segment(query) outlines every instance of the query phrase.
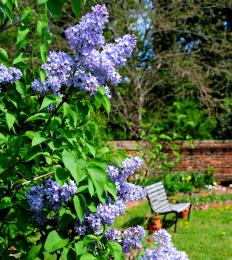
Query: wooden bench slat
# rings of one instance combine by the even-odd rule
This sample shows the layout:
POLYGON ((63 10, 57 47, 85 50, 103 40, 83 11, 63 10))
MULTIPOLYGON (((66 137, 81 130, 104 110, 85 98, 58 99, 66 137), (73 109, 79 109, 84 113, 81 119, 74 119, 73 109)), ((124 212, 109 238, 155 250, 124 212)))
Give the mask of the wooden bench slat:
POLYGON ((169 207, 169 202, 165 200, 163 201, 158 202, 160 203, 151 203, 152 208, 155 212, 156 211, 164 207, 169 207))
POLYGON ((147 192, 150 193, 154 192, 161 189, 164 189, 164 186, 162 185, 158 185, 160 186, 156 186, 149 188, 146 187, 147 192))
POLYGON ((153 210, 153 212, 158 213, 164 213, 166 212, 164 211, 169 212, 172 210, 169 205, 165 204, 157 208, 152 208, 153 210))
POLYGON ((168 200, 167 195, 166 194, 162 194, 156 195, 156 194, 153 196, 149 196, 149 200, 152 201, 156 201, 165 199, 168 200))
POLYGON ((162 195, 168 196, 167 195, 165 191, 158 191, 160 192, 148 194, 148 196, 150 199, 154 197, 158 197, 162 195))

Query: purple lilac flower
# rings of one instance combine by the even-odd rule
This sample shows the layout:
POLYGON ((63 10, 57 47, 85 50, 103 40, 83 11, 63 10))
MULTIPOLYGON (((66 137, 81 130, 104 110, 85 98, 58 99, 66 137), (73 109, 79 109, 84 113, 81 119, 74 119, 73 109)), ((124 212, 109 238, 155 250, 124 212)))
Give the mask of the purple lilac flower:
POLYGON ((48 63, 42 65, 42 67, 45 71, 47 75, 54 76, 56 76, 60 78, 62 82, 65 82, 66 81, 66 77, 70 76, 71 71, 72 73, 72 68, 73 68, 75 64, 71 56, 61 51, 57 52, 56 52, 53 51, 49 53, 48 58, 48 63))
POLYGON ((86 69, 90 71, 98 80, 100 84, 100 86, 102 86, 108 82, 113 83, 111 84, 115 85, 119 84, 121 80, 121 76, 120 75, 117 71, 115 67, 115 65, 109 58, 104 55, 104 53, 94 49, 87 56, 83 58, 83 63, 86 69))
POLYGON ((117 181, 120 177, 121 173, 117 167, 113 165, 110 165, 106 167, 106 169, 109 179, 113 181, 117 181))
POLYGON ((46 82, 43 82, 39 79, 35 79, 32 83, 32 89, 37 92, 41 94, 46 94, 44 93, 48 92, 48 86, 44 83, 46 82))
POLYGON ((74 225, 74 229, 77 234, 77 235, 81 236, 85 235, 87 230, 88 226, 83 224, 77 223, 74 225))
POLYGON ((141 226, 138 226, 130 228, 123 233, 122 237, 123 239, 122 244, 123 252, 126 253, 130 252, 133 248, 141 248, 142 246, 142 240, 145 235, 145 231, 141 226))
POLYGON ((110 90, 108 86, 104 86, 105 92, 107 97, 110 99, 112 98, 112 95, 110 90))
POLYGON ((98 205, 96 214, 101 218, 102 222, 102 224, 111 225, 112 225, 116 217, 117 217, 125 212, 126 208, 126 207, 125 203, 121 200, 118 200, 113 204, 110 203, 105 205, 101 204, 98 205))
POLYGON ((105 5, 97 5, 92 8, 92 12, 87 14, 83 16, 80 23, 74 26, 69 28, 65 31, 66 37, 69 43, 72 50, 76 50, 80 53, 86 55, 92 50, 97 47, 102 47, 105 43, 105 39, 103 35, 102 35, 105 23, 108 22, 108 12, 105 5))
POLYGON ((116 67, 120 67, 125 66, 127 59, 127 57, 131 56, 132 52, 136 45, 136 39, 134 35, 129 35, 129 34, 115 40, 116 43, 114 44, 107 44, 103 47, 102 56, 108 59, 116 67))
POLYGON ((89 224, 87 225, 93 230, 98 233, 100 230, 102 234, 103 229, 102 228, 102 222, 101 218, 98 214, 90 213, 92 214, 88 214, 85 218, 85 222, 89 224))
POLYGON ((55 181, 50 179, 46 181, 45 185, 40 185, 31 187, 30 189, 26 194, 27 199, 30 206, 33 211, 37 212, 41 212, 45 206, 46 206, 53 209, 54 210, 58 210, 61 206, 62 202, 67 202, 73 194, 74 195, 77 191, 77 187, 74 181, 70 180, 69 186, 66 182, 62 187, 55 181))
POLYGON ((105 238, 109 241, 121 242, 122 238, 122 234, 121 231, 120 231, 116 229, 112 228, 113 229, 109 229, 105 234, 105 238))
POLYGON ((153 237, 154 237, 154 239, 160 246, 160 247, 152 249, 147 249, 144 256, 140 259, 145 260, 187 260, 189 259, 185 253, 177 250, 172 243, 171 239, 171 235, 165 230, 163 229, 161 229, 155 233, 153 237))
POLYGON ((72 180, 70 180, 69 185, 69 191, 71 195, 73 195, 77 193, 77 188, 76 183, 72 180))
POLYGON ((46 181, 45 186, 45 194, 49 207, 50 207, 55 210, 57 210, 59 209, 61 205, 61 201, 62 199, 60 195, 60 187, 58 183, 55 181, 50 179, 46 181))
POLYGON ((60 190, 60 195, 59 193, 60 198, 58 198, 62 201, 63 201, 67 202, 69 199, 71 195, 70 193, 69 186, 69 185, 65 183, 62 187, 63 188, 59 188, 60 190))
POLYGON ((127 158, 123 161, 121 165, 123 169, 123 171, 122 171, 125 177, 125 179, 135 172, 135 170, 141 167, 143 163, 143 161, 140 157, 136 156, 137 157, 127 158))
POLYGON ((123 201, 130 202, 138 200, 145 198, 147 194, 145 189, 137 185, 131 184, 133 183, 123 182, 123 183, 117 184, 116 183, 117 187, 118 195, 117 193, 118 198, 122 199, 123 201))
POLYGON ((20 70, 13 67, 8 68, 5 66, 6 65, 0 64, 0 86, 6 84, 11 84, 16 81, 20 79, 22 76, 22 74, 20 70))
POLYGON ((34 186, 30 188, 30 189, 26 194, 27 200, 28 198, 28 203, 32 210, 38 213, 42 211, 44 206, 44 197, 43 199, 44 193, 44 186, 42 185, 37 185, 39 186, 34 186))
POLYGON ((97 90, 100 85, 97 78, 89 73, 88 73, 82 69, 78 69, 75 73, 74 77, 73 77, 71 82, 74 87, 84 90, 90 93, 90 95, 96 94, 97 90))
POLYGON ((14 81, 10 82, 11 83, 20 79, 22 76, 22 72, 20 70, 13 67, 10 67, 9 69, 9 73, 10 73, 13 79, 13 80, 14 81))

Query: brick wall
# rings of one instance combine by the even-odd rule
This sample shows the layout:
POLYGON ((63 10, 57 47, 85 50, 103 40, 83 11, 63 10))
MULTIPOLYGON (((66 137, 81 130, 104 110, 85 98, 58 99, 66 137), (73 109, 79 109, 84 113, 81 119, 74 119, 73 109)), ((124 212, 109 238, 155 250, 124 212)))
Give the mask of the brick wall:
MULTIPOLYGON (((214 175, 218 182, 232 182, 232 140, 223 140, 221 141, 211 140, 209 141, 193 141, 190 143, 185 141, 181 141, 177 142, 180 146, 180 151, 182 158, 175 170, 186 171, 195 171, 205 169, 211 167, 215 169, 214 175)), ((132 154, 138 152, 137 145, 138 143, 135 141, 117 141, 109 143, 113 146, 125 150, 127 153, 132 154)), ((168 146, 164 144, 164 151, 169 152, 168 146)), ((142 145, 147 145, 146 143, 142 143, 142 145)))

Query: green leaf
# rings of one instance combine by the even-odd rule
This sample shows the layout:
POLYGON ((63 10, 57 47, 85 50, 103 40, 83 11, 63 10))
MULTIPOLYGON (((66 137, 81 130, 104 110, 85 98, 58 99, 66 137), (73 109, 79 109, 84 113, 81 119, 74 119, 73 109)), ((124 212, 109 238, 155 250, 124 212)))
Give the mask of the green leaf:
POLYGON ((7 66, 9 65, 8 56, 6 51, 4 50, 6 49, 0 48, 0 59, 3 64, 7 66))
POLYGON ((86 203, 85 199, 83 195, 78 195, 80 196, 75 195, 73 198, 74 206, 78 217, 80 221, 82 221, 84 217, 86 207, 86 203))
POLYGON ((11 207, 13 205, 11 201, 11 198, 9 197, 3 197, 1 200, 0 205, 0 209, 3 209, 11 207))
POLYGON ((61 238, 57 231, 54 230, 49 233, 45 242, 44 247, 45 251, 49 252, 49 253, 53 252, 58 249, 65 247, 69 242, 69 240, 68 238, 66 239, 61 238))
POLYGON ((49 10, 52 14, 53 16, 60 17, 60 16, 62 12, 63 7, 65 2, 65 0, 48 0, 47 5, 49 10))
POLYGON ((39 5, 44 4, 49 0, 37 0, 37 4, 39 5))
POLYGON ((9 160, 8 156, 4 155, 5 154, 0 154, 0 173, 4 171, 7 167, 8 166, 9 160))
POLYGON ((95 147, 86 142, 85 143, 85 144, 92 155, 94 158, 96 155, 96 151, 95 147))
POLYGON ((38 113, 34 115, 33 115, 26 120, 26 122, 30 122, 38 120, 44 120, 48 119, 48 114, 46 113, 38 113))
POLYGON ((26 60, 28 60, 27 56, 25 54, 21 53, 20 54, 16 56, 17 57, 13 59, 13 65, 20 64, 25 64, 26 60))
POLYGON ((97 258, 92 255, 93 254, 87 253, 85 254, 83 254, 80 258, 80 260, 96 260, 97 258))
POLYGON ((81 5, 81 0, 71 0, 72 8, 73 12, 78 19, 80 17, 81 5))
MULTIPOLYGON (((51 254, 47 252, 43 252, 43 256, 45 257, 42 258, 44 260, 57 260, 57 255, 55 254, 51 254)), ((41 258, 40 259, 38 260, 42 260, 41 259, 41 258)))
POLYGON ((42 143, 47 140, 46 134, 43 132, 37 132, 33 139, 32 140, 32 147, 42 143))
POLYGON ((39 110, 40 111, 52 104, 54 104, 58 103, 62 101, 61 97, 57 96, 48 95, 44 97, 43 101, 39 110))
POLYGON ((64 150, 62 154, 62 160, 65 166, 65 168, 67 168, 70 172, 72 176, 76 182, 77 184, 79 181, 79 179, 77 169, 77 164, 74 157, 72 153, 67 151, 68 150, 64 150))
POLYGON ((107 147, 103 147, 99 149, 98 149, 96 153, 96 157, 99 158, 106 154, 110 152, 109 148, 107 147))
POLYGON ((15 83, 16 85, 16 89, 21 96, 21 97, 25 97, 26 95, 26 89, 25 85, 21 82, 20 81, 16 81, 15 83))
POLYGON ((93 235, 86 235, 83 240, 83 244, 84 246, 94 241, 98 241, 99 239, 97 236, 93 235))
POLYGON ((108 182, 107 185, 107 191, 112 195, 115 200, 116 198, 117 192, 115 183, 111 182, 108 182))
POLYGON ((75 215, 70 213, 64 213, 61 217, 59 221, 59 225, 61 229, 61 230, 65 230, 68 225, 75 219, 75 215))
POLYGON ((33 160, 37 158, 42 155, 43 155, 43 152, 41 152, 41 148, 39 146, 35 146, 28 150, 27 151, 25 158, 26 162, 33 160))
POLYGON ((48 19, 46 15, 45 14, 41 14, 37 23, 37 33, 41 38, 43 35, 45 30, 47 29, 48 25, 48 19))
POLYGON ((40 50, 40 54, 42 62, 45 63, 47 58, 48 48, 47 44, 42 44, 39 46, 40 50))
POLYGON ((104 167, 102 167, 102 165, 96 162, 92 162, 92 160, 87 166, 87 170, 88 174, 90 177, 95 187, 96 191, 97 194, 100 199, 101 197, 102 193, 103 194, 106 182, 107 182, 107 178, 106 173, 104 167))
POLYGON ((122 248, 120 244, 116 242, 108 242, 108 246, 115 260, 120 260, 124 259, 123 257, 122 248))
POLYGON ((10 112, 7 112, 5 113, 7 125, 9 129, 10 130, 13 126, 16 120, 16 119, 15 115, 10 112))
POLYGON ((108 114, 109 114, 111 109, 111 105, 109 99, 105 94, 102 98, 102 104, 108 114))
POLYGON ((60 185, 64 185, 65 181, 68 179, 69 175, 68 171, 65 169, 61 167, 57 167, 55 171, 55 176, 56 180, 60 185))
POLYGON ((40 249, 41 251, 42 244, 38 244, 40 245, 36 245, 34 246, 30 249, 26 258, 28 260, 33 260, 37 257, 39 257, 40 249))
POLYGON ((101 102, 107 113, 109 114, 110 110, 111 107, 109 98, 107 96, 104 88, 99 88, 99 90, 98 90, 101 97, 101 102))
POLYGON ((88 189, 89 193, 91 196, 92 198, 94 195, 94 190, 95 192, 93 182, 89 177, 88 182, 88 189))
POLYGON ((25 42, 27 34, 31 31, 27 28, 22 30, 20 28, 18 31, 17 36, 17 40, 16 44, 18 48, 22 48, 25 44, 25 42))
POLYGON ((87 252, 87 249, 84 247, 83 242, 84 241, 77 241, 79 242, 75 243, 75 248, 76 254, 77 256, 82 255, 87 252))

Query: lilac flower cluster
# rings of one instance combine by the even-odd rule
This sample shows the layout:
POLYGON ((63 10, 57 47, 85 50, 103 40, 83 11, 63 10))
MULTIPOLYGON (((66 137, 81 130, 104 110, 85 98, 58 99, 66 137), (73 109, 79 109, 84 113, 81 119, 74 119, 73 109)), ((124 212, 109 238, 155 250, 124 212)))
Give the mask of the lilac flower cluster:
POLYGON ((122 162, 123 173, 126 179, 128 177, 135 172, 135 170, 141 167, 143 163, 143 161, 140 157, 136 156, 137 157, 127 158, 122 162))
POLYGON ((122 241, 122 232, 116 229, 112 228, 113 229, 109 229, 105 234, 105 238, 109 241, 120 242, 122 241))
POLYGON ((109 179, 115 182, 117 190, 117 198, 125 202, 129 202, 141 199, 145 197, 147 195, 146 190, 141 187, 125 181, 130 175, 134 173, 136 169, 140 167, 143 163, 142 159, 138 157, 133 157, 131 158, 127 158, 122 162, 121 166, 122 170, 121 171, 115 166, 109 166, 106 168, 108 175, 109 179))
POLYGON ((0 65, 0 90, 2 89, 1 87, 6 84, 11 84, 16 81, 20 79, 22 76, 22 74, 20 70, 13 67, 7 68, 5 65, 1 64, 0 65))
POLYGON ((121 81, 121 77, 117 70, 117 68, 125 65, 128 57, 131 56, 133 49, 136 44, 136 38, 132 35, 126 35, 121 38, 116 39, 114 43, 106 44, 103 34, 104 27, 108 20, 109 15, 105 5, 97 5, 92 8, 92 12, 83 16, 79 24, 69 28, 65 31, 66 37, 69 43, 71 49, 76 51, 73 57, 63 52, 51 52, 48 58, 48 62, 42 66, 46 73, 47 78, 43 83, 37 78, 32 84, 32 88, 39 93, 44 94, 51 91, 54 94, 61 95, 61 90, 62 86, 72 86, 86 91, 91 94, 95 94, 99 86, 105 87, 106 93, 110 99, 111 94, 106 84, 109 83, 116 85, 121 81))
POLYGON ((117 195, 118 197, 124 201, 130 202, 138 200, 145 198, 147 194, 145 189, 137 185, 135 185, 131 183, 125 182, 120 183, 116 184, 118 194, 117 195))
POLYGON ((45 185, 39 185, 31 187, 29 191, 25 194, 28 200, 29 205, 34 212, 37 213, 41 213, 45 207, 48 207, 54 210, 58 210, 61 206, 62 202, 67 202, 73 194, 74 195, 77 191, 77 186, 71 179, 69 184, 65 183, 62 187, 55 181, 50 179, 46 181, 45 185))
POLYGON ((135 226, 137 227, 132 227, 126 230, 122 233, 122 232, 112 228, 113 229, 109 229, 105 234, 105 238, 109 241, 112 241, 120 243, 122 245, 123 251, 124 253, 128 253, 133 249, 142 247, 142 239, 144 238, 145 234, 145 230, 140 226, 135 226))
POLYGON ((108 226, 112 225, 116 217, 117 217, 125 212, 126 208, 126 206, 124 202, 120 200, 118 200, 114 202, 113 203, 109 202, 104 205, 100 203, 97 207, 97 209, 96 213, 87 213, 84 218, 83 222, 81 223, 78 221, 75 225, 75 230, 78 235, 84 235, 87 230, 93 230, 95 234, 99 234, 102 233, 103 229, 103 225, 108 225, 108 226))
POLYGON ((153 248, 148 248, 145 253, 141 260, 187 260, 189 259, 185 252, 178 251, 174 246, 172 243, 171 239, 171 235, 165 230, 163 229, 158 230, 154 235, 154 239, 160 246, 160 247, 152 249, 153 248))
POLYGON ((142 243, 141 242, 143 238, 145 235, 145 230, 140 226, 135 226, 137 227, 132 227, 125 231, 122 236, 123 242, 122 240, 122 245, 123 251, 124 253, 128 253, 134 248, 140 248, 142 247, 142 243))
POLYGON ((102 36, 105 23, 107 23, 109 15, 105 5, 97 5, 92 8, 92 13, 88 13, 84 16, 82 18, 80 23, 74 26, 69 28, 65 31, 66 37, 69 43, 72 50, 76 50, 80 53, 85 55, 89 53, 89 52, 97 47, 102 47, 105 43, 105 39, 103 35, 102 36))

